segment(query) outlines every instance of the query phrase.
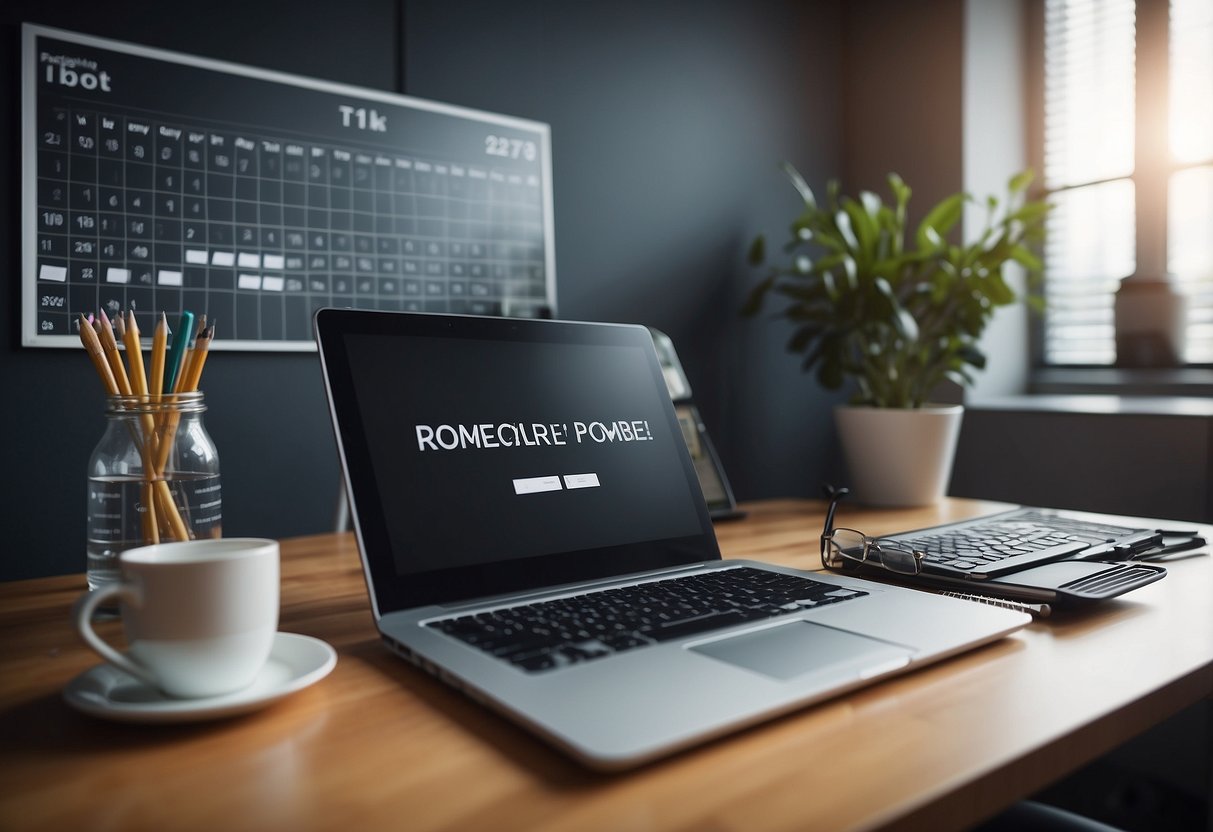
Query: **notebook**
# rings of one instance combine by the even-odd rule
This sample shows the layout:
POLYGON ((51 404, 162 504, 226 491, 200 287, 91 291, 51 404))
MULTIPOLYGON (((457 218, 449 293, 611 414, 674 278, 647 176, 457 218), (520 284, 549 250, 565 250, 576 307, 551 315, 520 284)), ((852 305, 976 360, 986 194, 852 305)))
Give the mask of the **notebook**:
MULTIPOLYGON (((835 574, 811 573, 745 560, 721 560, 707 507, 647 329, 637 326, 448 315, 323 309, 314 316, 320 359, 374 620, 385 644, 400 656, 511 719, 588 766, 606 770, 626 768, 1005 636, 1032 620, 1025 614, 835 574)), ((818 564, 816 539, 805 541, 805 566, 818 564)))

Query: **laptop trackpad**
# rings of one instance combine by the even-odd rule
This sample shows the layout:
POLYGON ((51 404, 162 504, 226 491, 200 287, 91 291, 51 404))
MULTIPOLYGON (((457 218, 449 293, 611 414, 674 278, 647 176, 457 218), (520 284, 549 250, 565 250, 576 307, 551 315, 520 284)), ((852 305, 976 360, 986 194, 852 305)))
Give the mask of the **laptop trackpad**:
POLYGON ((912 650, 853 633, 805 621, 797 621, 756 632, 748 633, 694 646, 689 649, 715 659, 784 681, 799 680, 803 677, 821 674, 840 682, 847 678, 865 678, 903 666, 908 663, 912 650))

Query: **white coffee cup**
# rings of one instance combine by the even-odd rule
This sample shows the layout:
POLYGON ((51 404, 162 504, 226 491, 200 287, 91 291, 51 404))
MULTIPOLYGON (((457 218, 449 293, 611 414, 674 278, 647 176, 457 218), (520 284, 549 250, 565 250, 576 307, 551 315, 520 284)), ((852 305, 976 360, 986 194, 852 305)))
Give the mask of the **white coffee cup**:
POLYGON ((279 607, 279 548, 276 541, 256 538, 225 538, 156 544, 128 550, 120 555, 121 581, 89 591, 75 603, 72 614, 76 628, 86 643, 108 662, 170 696, 185 698, 212 697, 250 686, 267 660, 277 631, 279 607), (102 640, 92 628, 92 618, 98 605, 112 599, 118 599, 128 650, 122 654, 102 640))

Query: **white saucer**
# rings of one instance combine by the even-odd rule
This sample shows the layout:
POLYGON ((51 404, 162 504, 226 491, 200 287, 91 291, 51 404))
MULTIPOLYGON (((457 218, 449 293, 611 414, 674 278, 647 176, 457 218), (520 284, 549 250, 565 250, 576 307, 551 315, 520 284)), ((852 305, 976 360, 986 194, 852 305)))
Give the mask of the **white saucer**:
POLYGON ((328 675, 336 664, 336 651, 324 641, 308 636, 281 632, 276 634, 268 661, 251 685, 238 691, 220 696, 194 699, 171 698, 112 665, 104 664, 95 667, 74 678, 64 690, 64 697, 71 706, 91 715, 118 721, 156 723, 199 721, 232 716, 260 708, 311 685, 328 675))

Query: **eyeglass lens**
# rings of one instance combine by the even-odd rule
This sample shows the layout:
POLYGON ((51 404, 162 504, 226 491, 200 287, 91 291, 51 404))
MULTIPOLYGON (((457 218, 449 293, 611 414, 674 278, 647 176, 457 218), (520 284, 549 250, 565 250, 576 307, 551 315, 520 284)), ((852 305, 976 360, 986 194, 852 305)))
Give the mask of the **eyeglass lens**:
POLYGON ((858 531, 844 528, 834 529, 830 542, 829 550, 831 561, 830 566, 841 566, 841 559, 845 559, 860 562, 864 561, 869 553, 873 559, 891 571, 906 574, 917 574, 920 569, 919 560, 914 552, 887 541, 870 540, 858 531))

